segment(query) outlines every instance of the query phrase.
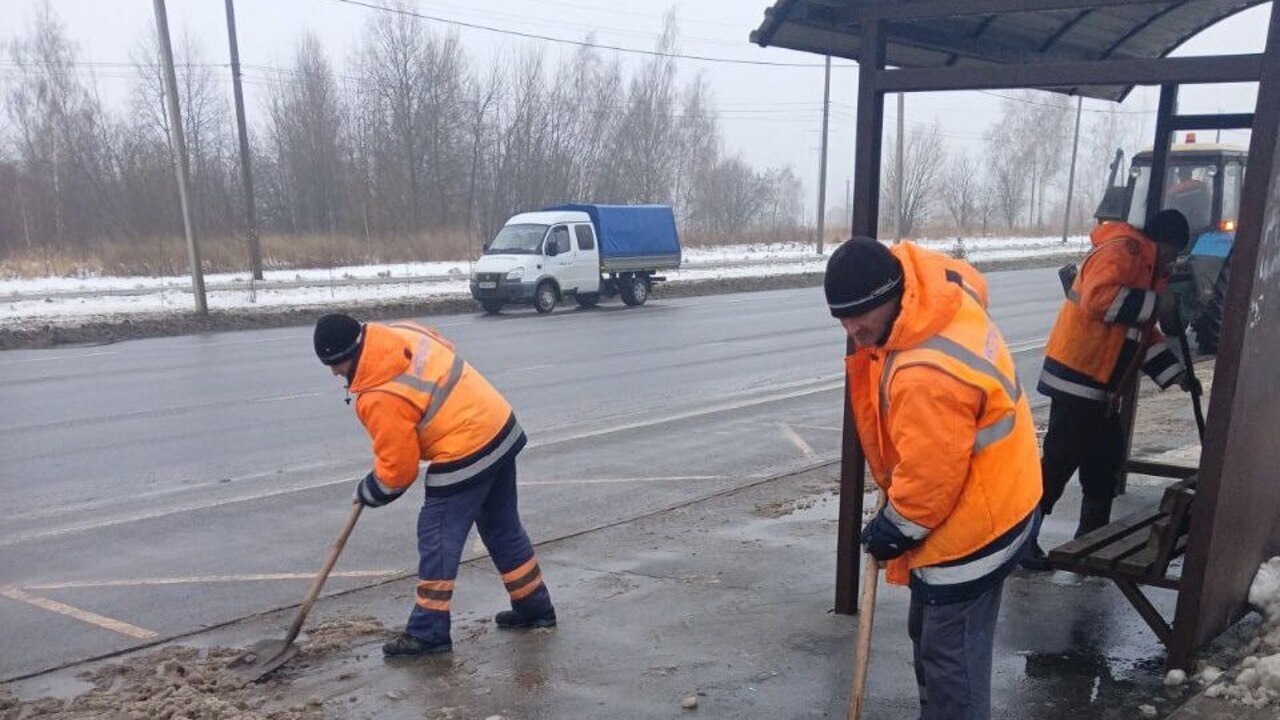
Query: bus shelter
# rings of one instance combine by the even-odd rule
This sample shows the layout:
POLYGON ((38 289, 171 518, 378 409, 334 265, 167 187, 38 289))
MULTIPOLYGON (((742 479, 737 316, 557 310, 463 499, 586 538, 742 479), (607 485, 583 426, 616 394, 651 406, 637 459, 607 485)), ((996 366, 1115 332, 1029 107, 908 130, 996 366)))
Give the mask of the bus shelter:
MULTIPOLYGON (((877 235, 884 99, 888 93, 1031 88, 1119 102, 1137 85, 1160 87, 1147 206, 1149 215, 1161 207, 1169 149, 1178 130, 1253 129, 1227 288, 1210 406, 1199 467, 1185 470, 1142 463, 1144 473, 1195 476, 1184 539, 1185 558, 1179 576, 1161 586, 1178 591, 1173 621, 1163 620, 1138 589, 1116 582, 1169 649, 1169 667, 1189 668, 1197 650, 1247 613, 1247 593, 1257 566, 1280 551, 1280 377, 1280 168, 1275 158, 1280 127, 1280 12, 1272 9, 1265 49, 1258 53, 1170 58, 1172 51, 1207 27, 1258 4, 1260 0, 1190 0, 1151 2, 1128 0, 776 0, 751 38, 756 43, 854 60, 859 64, 852 235, 877 235), (1255 111, 1248 113, 1193 115, 1177 113, 1180 85, 1259 82, 1255 111)), ((836 612, 856 613, 858 544, 866 466, 845 401, 836 586, 836 612)))

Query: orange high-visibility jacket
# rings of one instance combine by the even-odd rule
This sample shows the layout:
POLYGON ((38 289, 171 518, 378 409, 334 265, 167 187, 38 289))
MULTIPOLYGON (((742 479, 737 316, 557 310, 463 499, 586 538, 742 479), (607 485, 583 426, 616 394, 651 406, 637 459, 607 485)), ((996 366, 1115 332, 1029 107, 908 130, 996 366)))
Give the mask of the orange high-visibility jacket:
POLYGON ((1094 249, 1084 261, 1062 305, 1047 344, 1043 368, 1038 385, 1039 392, 1049 397, 1108 403, 1127 374, 1132 377, 1137 354, 1145 349, 1141 368, 1164 389, 1174 382, 1184 369, 1154 325, 1159 295, 1167 281, 1156 274, 1157 245, 1131 224, 1116 222, 1097 225, 1091 236, 1094 249))
MULTIPOLYGON (((887 518, 907 535, 924 542, 888 564, 887 579, 894 584, 905 584, 913 571, 932 584, 927 572, 952 573, 940 582, 968 582, 992 567, 933 568, 974 554, 1029 518, 1041 495, 1040 465, 1031 410, 1017 378, 1012 354, 983 308, 947 270, 955 271, 949 258, 905 243, 891 249, 904 268, 904 287, 900 312, 883 347, 861 348, 846 359, 852 406, 861 444, 876 483, 888 492, 887 518)), ((1009 558, 1022 548, 1019 544, 1008 547, 1009 558)))
POLYGON ((450 343, 431 330, 409 323, 384 324, 365 324, 363 345, 349 390, 354 395, 357 414, 371 437, 375 463, 373 474, 381 493, 392 497, 401 493, 418 478, 420 463, 430 462, 425 477, 427 494, 447 494, 463 487, 523 448, 525 437, 507 401, 482 375, 460 358, 450 343))
POLYGON ((943 255, 939 255, 946 263, 948 275, 948 279, 959 283, 964 290, 979 303, 984 310, 988 308, 988 286, 985 279, 978 270, 965 261, 943 255))

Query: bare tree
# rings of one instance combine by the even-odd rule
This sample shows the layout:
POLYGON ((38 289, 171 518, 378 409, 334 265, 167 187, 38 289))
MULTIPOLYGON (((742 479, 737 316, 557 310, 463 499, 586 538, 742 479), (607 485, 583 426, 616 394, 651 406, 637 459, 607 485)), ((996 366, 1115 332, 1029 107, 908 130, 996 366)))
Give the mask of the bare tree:
POLYGON ((764 184, 745 162, 735 156, 724 159, 708 172, 704 182, 700 183, 696 195, 696 224, 699 228, 716 233, 729 234, 739 231, 754 224, 760 219, 763 208, 762 198, 765 194, 764 184))
MULTIPOLYGON (((683 227, 733 235, 745 229, 783 229, 800 221, 801 182, 788 166, 757 172, 740 158, 725 154, 712 94, 701 77, 680 78, 673 58, 661 54, 625 73, 617 56, 587 44, 555 64, 538 51, 511 54, 477 72, 455 35, 437 35, 412 13, 371 11, 354 55, 339 68, 313 36, 302 38, 286 68, 247 79, 260 85, 266 101, 251 110, 251 142, 260 227, 266 232, 360 237, 370 259, 379 240, 414 239, 405 246, 428 258, 438 235, 488 235, 512 213, 568 201, 672 203, 683 227)), ((139 69, 129 104, 108 113, 48 0, 37 1, 36 21, 5 49, 14 77, 0 98, 0 252, 64 247, 80 253, 101 238, 130 240, 161 262, 144 268, 167 273, 178 226, 165 102, 153 30, 145 28, 133 57, 139 69)), ((220 68, 189 35, 177 43, 178 88, 189 149, 196 223, 209 239, 232 234, 241 214, 231 118, 220 68)), ((941 147, 936 131, 911 138, 912 178, 907 179, 911 224, 924 218, 935 191, 941 147)), ((656 48, 666 54, 678 49, 676 14, 668 13, 656 48)), ((395 9, 410 9, 410 0, 393 0, 395 9)))
POLYGON ((10 58, 20 75, 5 97, 6 111, 13 129, 14 158, 17 169, 15 184, 20 190, 25 242, 34 243, 47 239, 56 245, 84 245, 89 238, 103 232, 105 220, 114 219, 107 186, 113 178, 106 141, 105 118, 97 98, 89 92, 76 75, 77 51, 47 1, 39 4, 31 28, 11 43, 10 58))
POLYGON ((789 166, 768 169, 760 177, 760 183, 764 191, 761 215, 760 226, 766 229, 775 230, 793 227, 799 224, 802 212, 803 187, 799 178, 789 166))
POLYGON ((963 233, 968 232, 978 213, 978 207, 982 191, 981 184, 981 164, 968 153, 953 155, 947 168, 945 180, 942 185, 939 195, 942 201, 958 230, 963 233))
MULTIPOLYGON (((935 123, 929 127, 911 131, 907 136, 903 152, 903 171, 901 215, 902 223, 901 229, 904 236, 910 236, 916 228, 925 222, 937 198, 941 183, 946 154, 939 125, 935 123)), ((887 218, 891 223, 895 213, 899 211, 894 194, 897 183, 897 169, 895 164, 886 162, 882 184, 882 220, 887 218)))
POLYGON ((271 128, 269 136, 279 162, 273 169, 283 176, 277 182, 290 191, 282 198, 288 208, 288 220, 291 231, 338 231, 343 204, 340 194, 343 154, 340 144, 343 113, 333 72, 317 40, 309 34, 299 40, 292 69, 280 74, 270 109, 271 128))
MULTIPOLYGON (((612 158, 612 187, 609 194, 622 202, 669 202, 675 165, 674 152, 676 130, 673 115, 675 104, 675 63, 673 57, 658 55, 650 59, 632 79, 621 121, 616 127, 613 140, 616 154, 612 158)), ((657 47, 661 53, 675 52, 677 28, 674 11, 668 11, 657 47)))

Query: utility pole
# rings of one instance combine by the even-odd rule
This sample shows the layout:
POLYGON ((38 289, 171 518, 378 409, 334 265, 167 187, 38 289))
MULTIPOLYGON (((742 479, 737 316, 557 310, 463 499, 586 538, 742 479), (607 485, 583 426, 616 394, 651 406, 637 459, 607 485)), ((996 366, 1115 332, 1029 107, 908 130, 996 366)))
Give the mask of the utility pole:
POLYGON ((898 93, 897 112, 897 146, 894 233, 894 244, 900 243, 902 238, 902 227, 904 223, 903 203, 904 173, 904 146, 905 108, 904 93, 898 93))
POLYGON ((1081 122, 1083 96, 1078 96, 1077 109, 1074 132, 1073 146, 1069 174, 1063 224, 1062 243, 1067 244, 1072 206, 1074 182, 1081 122))
POLYGON ((248 242, 252 275, 255 280, 263 280, 262 258, 256 224, 256 211, 250 161, 249 139, 247 135, 238 46, 233 0, 225 0, 225 4, 235 107, 239 139, 241 175, 245 206, 248 242))
POLYGON ((818 255, 823 255, 825 224, 828 142, 829 121, 831 66, 831 59, 829 54, 825 60, 825 71, 820 164, 819 171, 818 198, 817 233, 816 251, 818 255))
POLYGON ((188 185, 189 180, 188 161, 177 91, 177 85, 165 4, 165 0, 153 0, 163 72, 164 83, 170 127, 171 149, 174 157, 175 171, 178 186, 180 207, 182 216, 192 278, 192 288, 197 314, 207 315, 208 311, 200 255, 193 226, 190 208, 188 185))

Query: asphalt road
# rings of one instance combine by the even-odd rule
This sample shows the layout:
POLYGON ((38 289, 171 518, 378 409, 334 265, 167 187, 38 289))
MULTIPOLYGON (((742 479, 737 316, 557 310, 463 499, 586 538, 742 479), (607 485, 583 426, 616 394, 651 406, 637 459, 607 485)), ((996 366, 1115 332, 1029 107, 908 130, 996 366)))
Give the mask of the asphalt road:
MULTIPOLYGON (((355 479, 367 470, 368 443, 339 385, 312 356, 309 327, 132 341, 115 345, 0 353, 0 646, 0 681, 201 629, 298 602, 345 517, 355 479)), ((838 452, 843 335, 824 309, 820 288, 652 301, 638 310, 611 304, 591 311, 561 310, 546 318, 522 310, 495 317, 460 315, 430 319, 511 401, 532 442, 520 460, 522 513, 536 542, 597 528, 835 457, 838 452)), ((994 316, 1017 356, 1023 386, 1033 393, 1043 345, 1061 294, 1052 268, 989 274, 994 316)), ((415 568, 414 526, 419 496, 413 491, 396 504, 364 515, 326 591, 350 588, 415 568)))

